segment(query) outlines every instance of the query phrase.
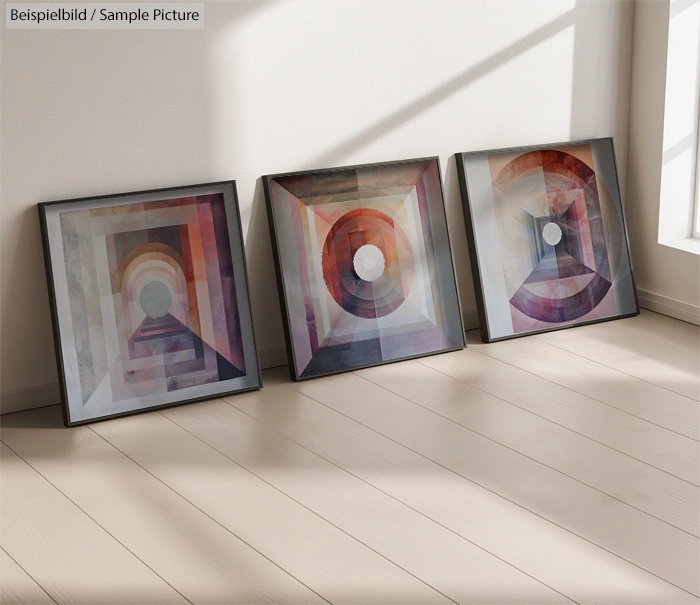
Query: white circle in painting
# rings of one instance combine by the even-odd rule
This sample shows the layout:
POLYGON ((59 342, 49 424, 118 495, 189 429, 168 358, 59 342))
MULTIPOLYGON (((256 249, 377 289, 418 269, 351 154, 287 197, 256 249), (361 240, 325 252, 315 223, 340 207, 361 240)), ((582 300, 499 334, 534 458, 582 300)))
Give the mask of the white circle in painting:
POLYGON ((157 281, 147 282, 142 289, 139 296, 139 304, 146 315, 151 318, 160 318, 165 316, 169 311, 172 304, 172 296, 170 290, 163 282, 157 281))
POLYGON ((381 250, 377 247, 371 244, 367 244, 360 247, 356 252, 353 258, 353 265, 355 272, 360 279, 368 282, 372 282, 376 280, 384 273, 385 265, 385 259, 381 250))
POLYGON ((561 229, 559 225, 553 222, 549 222, 543 227, 542 232, 542 236, 545 242, 551 246, 555 246, 560 243, 562 237, 562 233, 561 229))

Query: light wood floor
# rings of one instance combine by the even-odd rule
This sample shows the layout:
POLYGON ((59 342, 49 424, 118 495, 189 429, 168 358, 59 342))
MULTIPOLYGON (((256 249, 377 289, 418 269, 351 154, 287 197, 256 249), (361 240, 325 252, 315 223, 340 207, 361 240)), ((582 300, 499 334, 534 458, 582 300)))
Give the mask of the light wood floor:
POLYGON ((266 371, 261 391, 70 429, 63 428, 57 406, 2 417, 0 597, 1 603, 421 603, 542 604, 546 603, 669 604, 700 602, 699 478, 700 335, 697 327, 645 311, 640 317, 497 343, 481 344, 473 331, 464 351, 292 384, 284 368, 266 371))

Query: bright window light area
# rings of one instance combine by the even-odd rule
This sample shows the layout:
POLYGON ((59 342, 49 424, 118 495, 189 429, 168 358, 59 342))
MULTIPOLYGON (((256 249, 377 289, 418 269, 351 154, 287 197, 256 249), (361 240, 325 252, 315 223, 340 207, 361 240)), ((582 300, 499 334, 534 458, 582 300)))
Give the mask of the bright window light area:
MULTIPOLYGON (((700 150, 700 135, 699 133, 696 150, 696 174, 695 199, 693 237, 700 240, 700 153, 697 152, 700 150)), ((700 123, 698 129, 700 132, 700 123)))
POLYGON ((662 244, 700 254, 700 212, 698 208, 698 113, 700 69, 700 0, 674 0, 670 2, 665 106, 658 242, 662 244))

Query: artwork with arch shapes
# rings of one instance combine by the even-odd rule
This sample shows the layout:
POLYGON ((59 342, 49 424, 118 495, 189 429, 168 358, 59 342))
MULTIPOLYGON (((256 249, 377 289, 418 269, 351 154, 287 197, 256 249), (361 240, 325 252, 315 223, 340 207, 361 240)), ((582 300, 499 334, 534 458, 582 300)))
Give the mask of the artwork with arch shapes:
POLYGON ((291 378, 296 380, 463 348, 464 338, 448 234, 438 158, 411 160, 270 176, 264 179, 282 306, 284 310, 291 378))
POLYGON ((70 425, 261 387, 261 380, 254 339, 235 182, 226 182, 40 204, 41 217, 66 423, 70 425))
POLYGON ((545 146, 456 154, 482 337, 485 342, 634 315, 639 313, 632 272, 612 138, 545 146))

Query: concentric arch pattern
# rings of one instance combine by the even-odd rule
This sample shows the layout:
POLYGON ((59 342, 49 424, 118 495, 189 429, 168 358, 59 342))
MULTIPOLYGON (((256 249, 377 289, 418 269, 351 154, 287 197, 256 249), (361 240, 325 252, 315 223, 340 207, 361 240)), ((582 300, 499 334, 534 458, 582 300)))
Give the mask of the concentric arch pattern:
POLYGON ((457 162, 465 214, 477 303, 483 339, 489 341, 568 326, 637 314, 638 310, 632 274, 612 140, 608 138, 546 146, 457 154, 457 162))
POLYGON ((501 203, 507 203, 514 191, 538 187, 543 180, 547 204, 518 204, 513 210, 522 214, 517 220, 527 223, 532 236, 527 240, 537 264, 511 297, 510 304, 531 318, 550 323, 571 321, 586 315, 601 302, 612 286, 605 235, 595 174, 583 161, 565 152, 556 150, 543 150, 524 154, 504 166, 492 186, 503 195, 494 197, 501 203), (546 234, 554 225, 562 235, 555 246, 547 242, 546 234), (548 294, 539 294, 543 288, 532 288, 532 284, 553 286, 548 294))
POLYGON ((266 189, 274 230, 290 344, 293 358, 292 378, 306 378, 389 361, 463 347, 463 336, 445 217, 439 170, 436 158, 267 177, 266 189))

